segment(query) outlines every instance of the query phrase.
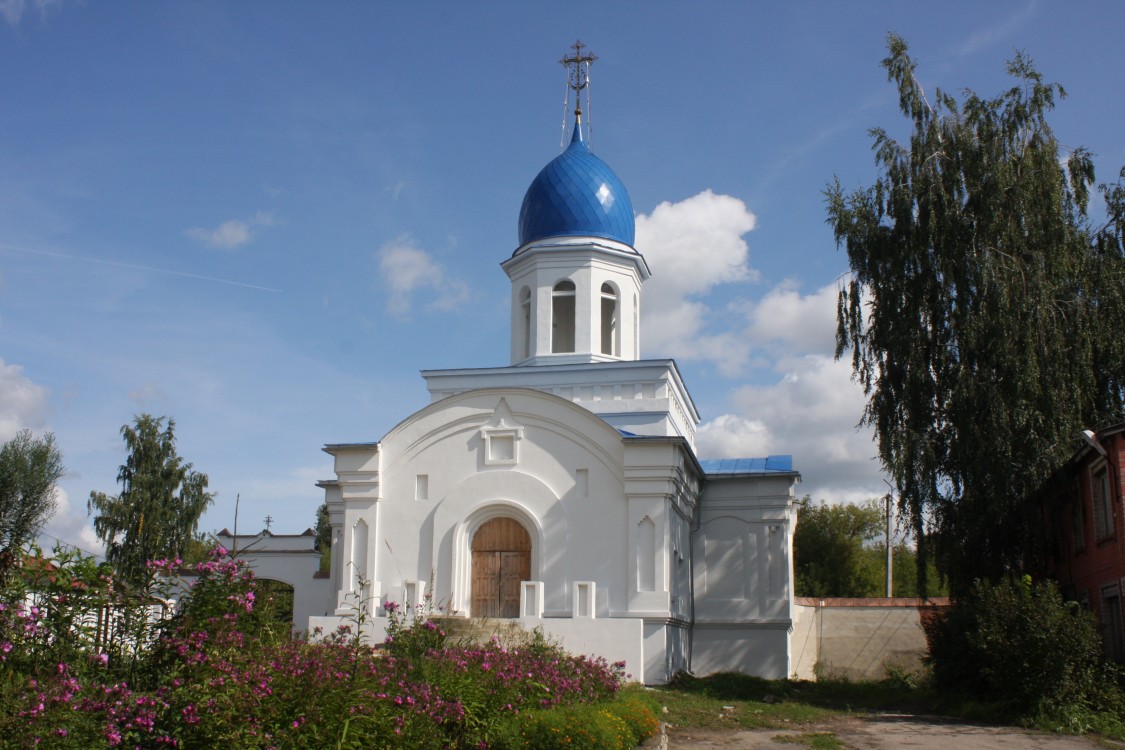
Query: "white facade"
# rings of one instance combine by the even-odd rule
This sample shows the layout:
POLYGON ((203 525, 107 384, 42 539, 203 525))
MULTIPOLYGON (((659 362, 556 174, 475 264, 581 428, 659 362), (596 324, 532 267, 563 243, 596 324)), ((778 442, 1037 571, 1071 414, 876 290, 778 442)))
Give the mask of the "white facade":
MULTIPOLYGON (((378 443, 326 446, 335 462, 336 479, 323 482, 333 526, 333 581, 336 618, 352 616, 358 598, 370 602, 376 616, 387 601, 418 605, 428 593, 435 606, 451 614, 473 617, 473 538, 482 525, 494 518, 515 519, 530 536, 530 565, 517 616, 564 638, 568 646, 627 661, 630 672, 646 682, 662 682, 682 668, 706 672, 734 669, 778 678, 790 674, 788 633, 792 626, 791 561, 793 474, 705 477, 686 440, 676 435, 626 436, 580 404, 531 388, 489 387, 469 390, 436 401, 398 425, 378 443)), ((334 629, 339 619, 314 617, 311 626, 334 629)))
POLYGON ((570 148, 537 177, 521 211, 521 246, 502 265, 511 282, 511 364, 506 367, 424 371, 432 401, 376 442, 325 446, 334 461, 334 478, 322 482, 332 524, 331 615, 311 618, 308 626, 329 631, 356 612, 357 601, 369 602, 375 636, 386 625, 383 607, 390 601, 411 606, 427 600, 454 617, 510 617, 559 637, 569 649, 623 661, 636 680, 663 683, 677 671, 739 670, 777 679, 791 674, 793 486, 799 479, 787 457, 702 463, 694 452, 699 415, 673 360, 640 360, 640 295, 650 270, 632 242, 631 206, 618 179, 589 152, 578 129, 570 148), (588 215, 603 205, 614 223, 565 219, 569 200, 588 215), (540 204, 562 204, 564 219, 543 218, 540 204), (541 226, 560 227, 554 235, 537 236, 541 226), (572 196, 584 179, 592 194, 572 196), (568 183, 557 195, 550 180, 568 183))
POLYGON ((310 617, 329 613, 326 604, 333 591, 330 580, 319 573, 320 553, 315 547, 315 533, 310 529, 299 535, 279 534, 263 531, 253 535, 234 535, 224 528, 216 537, 218 542, 254 570, 257 577, 280 582, 293 587, 293 623, 298 630, 306 628, 310 617))
POLYGON ((650 275, 647 265, 637 251, 625 244, 607 239, 583 237, 563 237, 527 243, 502 264, 512 283, 512 365, 530 365, 599 362, 640 359, 639 323, 640 286, 650 275), (573 283, 573 327, 574 341, 571 347, 559 347, 556 311, 562 295, 572 296, 556 287, 563 280, 573 283))

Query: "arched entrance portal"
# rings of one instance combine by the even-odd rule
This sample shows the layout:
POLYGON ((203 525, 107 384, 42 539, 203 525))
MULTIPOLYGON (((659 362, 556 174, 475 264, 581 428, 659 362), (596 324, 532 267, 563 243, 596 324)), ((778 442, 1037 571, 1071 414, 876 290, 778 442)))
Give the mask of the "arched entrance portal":
POLYGON ((531 542, 529 534, 519 522, 511 518, 502 517, 493 519, 481 525, 474 535, 471 543, 472 561, 472 587, 471 616, 477 617, 515 618, 519 616, 520 592, 520 582, 530 579, 531 555, 531 542))

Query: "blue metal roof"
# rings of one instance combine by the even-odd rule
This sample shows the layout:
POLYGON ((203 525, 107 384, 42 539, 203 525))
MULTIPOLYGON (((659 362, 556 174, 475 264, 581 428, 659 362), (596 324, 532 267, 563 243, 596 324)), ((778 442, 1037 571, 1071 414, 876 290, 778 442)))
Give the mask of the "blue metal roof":
POLYGON ((705 475, 765 473, 777 472, 782 473, 793 472, 791 455, 775 455, 762 458, 709 459, 699 461, 705 475))
POLYGON ((566 150, 543 168, 527 190, 519 216, 519 245, 540 239, 558 236, 593 236, 619 241, 632 246, 635 239, 635 221, 632 204, 624 185, 606 163, 590 152, 582 134, 581 123, 576 123, 571 142, 566 150))

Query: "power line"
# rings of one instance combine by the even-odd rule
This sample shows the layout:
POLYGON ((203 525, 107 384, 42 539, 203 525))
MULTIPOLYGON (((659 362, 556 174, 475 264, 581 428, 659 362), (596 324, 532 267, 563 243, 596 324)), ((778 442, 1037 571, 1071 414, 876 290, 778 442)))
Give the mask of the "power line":
POLYGON ((40 536, 49 538, 64 545, 75 549, 89 556, 103 560, 107 559, 105 555, 87 550, 78 545, 45 532, 41 532, 40 536))

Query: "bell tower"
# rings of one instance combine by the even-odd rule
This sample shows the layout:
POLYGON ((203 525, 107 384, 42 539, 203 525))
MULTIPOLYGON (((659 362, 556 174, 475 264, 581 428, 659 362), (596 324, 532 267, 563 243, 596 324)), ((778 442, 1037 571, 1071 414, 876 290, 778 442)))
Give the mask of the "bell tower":
POLYGON ((634 248, 635 222, 631 201, 622 182, 607 164, 590 151, 582 119, 582 93, 589 111, 589 67, 596 58, 578 41, 560 62, 568 69, 568 92, 573 91, 576 99, 570 143, 562 153, 541 170, 526 192, 519 219, 519 248, 501 265, 511 280, 511 364, 515 366, 640 360, 640 288, 651 273, 642 255, 634 248))

